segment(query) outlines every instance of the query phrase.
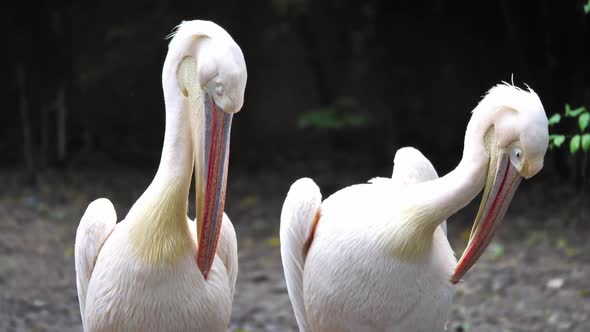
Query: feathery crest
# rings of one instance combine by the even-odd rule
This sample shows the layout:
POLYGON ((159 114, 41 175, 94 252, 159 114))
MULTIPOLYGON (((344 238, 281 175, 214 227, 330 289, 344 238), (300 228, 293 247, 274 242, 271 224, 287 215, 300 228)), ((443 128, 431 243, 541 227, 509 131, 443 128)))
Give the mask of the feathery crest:
POLYGON ((174 27, 170 33, 165 37, 165 40, 169 40, 175 37, 175 36, 184 22, 183 20, 181 23, 174 27))

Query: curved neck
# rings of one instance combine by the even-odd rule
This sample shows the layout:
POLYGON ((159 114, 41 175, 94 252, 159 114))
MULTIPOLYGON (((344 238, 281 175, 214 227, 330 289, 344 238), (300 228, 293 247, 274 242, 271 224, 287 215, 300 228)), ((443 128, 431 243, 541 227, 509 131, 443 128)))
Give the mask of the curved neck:
POLYGON ((160 162, 154 181, 158 180, 168 183, 182 183, 188 198, 188 192, 192 175, 194 160, 193 135, 191 111, 187 99, 182 96, 179 91, 169 91, 164 94, 175 94, 172 96, 165 96, 166 115, 165 118, 165 131, 163 145, 160 162))
POLYGON ((163 84, 166 114, 164 139, 160 163, 157 171, 150 185, 130 210, 126 218, 131 223, 138 226, 130 229, 131 240, 138 253, 145 258, 148 263, 154 265, 174 262, 191 248, 193 243, 187 223, 188 199, 194 161, 193 132, 193 119, 189 103, 180 90, 176 85, 176 64, 167 57, 163 74, 163 84))
POLYGON ((416 184, 416 192, 411 196, 411 205, 418 206, 426 206, 432 211, 423 222, 427 222, 432 231, 441 223, 466 205, 483 189, 489 163, 489 154, 486 148, 485 137, 486 133, 493 125, 493 110, 481 110, 479 105, 475 110, 472 117, 467 126, 464 142, 464 146, 462 158, 456 168, 441 178, 426 182, 416 184))
POLYGON ((171 54, 166 59, 163 70, 162 79, 165 107, 165 131, 162 152, 158 169, 152 182, 146 191, 155 191, 156 193, 173 188, 179 196, 183 197, 187 205, 182 207, 185 215, 188 207, 188 196, 193 169, 194 161, 193 135, 192 131, 194 127, 192 122, 191 109, 188 99, 181 92, 177 82, 177 69, 181 58, 180 54, 171 54))
POLYGON ((401 258, 414 258, 419 256, 431 246, 433 233, 440 224, 452 215, 465 206, 483 189, 489 163, 489 156, 485 146, 484 137, 487 131, 493 124, 493 110, 478 110, 479 106, 474 112, 466 130, 463 156, 457 167, 443 177, 429 181, 408 185, 400 190, 404 193, 397 198, 401 200, 400 206, 399 222, 389 224, 385 241, 386 245, 393 254, 401 258))

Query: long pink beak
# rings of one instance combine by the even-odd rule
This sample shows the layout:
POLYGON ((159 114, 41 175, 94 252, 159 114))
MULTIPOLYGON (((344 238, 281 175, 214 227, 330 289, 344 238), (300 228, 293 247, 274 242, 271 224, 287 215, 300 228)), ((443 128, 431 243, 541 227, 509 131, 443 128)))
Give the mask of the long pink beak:
POLYGON ((467 248, 465 249, 451 278, 451 283, 456 284, 474 264, 482 254, 487 246, 488 246, 505 214, 517 188, 522 178, 514 166, 513 166, 507 153, 501 152, 499 158, 491 158, 487 179, 479 210, 473 226, 467 248))
POLYGON ((217 106, 213 98, 205 93, 203 97, 205 106, 201 118, 204 122, 199 139, 195 139, 196 152, 195 177, 197 229, 198 243, 197 264, 206 280, 210 271, 215 257, 223 215, 226 191, 231 125, 233 115, 225 112, 217 106))

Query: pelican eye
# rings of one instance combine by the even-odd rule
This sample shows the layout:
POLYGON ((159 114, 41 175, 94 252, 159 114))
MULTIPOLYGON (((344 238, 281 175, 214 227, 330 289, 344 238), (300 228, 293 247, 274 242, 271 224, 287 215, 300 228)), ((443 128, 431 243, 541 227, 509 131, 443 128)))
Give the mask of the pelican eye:
POLYGON ((223 86, 221 85, 217 85, 215 89, 215 92, 219 97, 223 96, 224 90, 223 91, 223 86))
POLYGON ((523 152, 521 148, 516 146, 515 146, 511 148, 510 156, 514 165, 517 166, 518 166, 522 163, 523 159, 523 152))

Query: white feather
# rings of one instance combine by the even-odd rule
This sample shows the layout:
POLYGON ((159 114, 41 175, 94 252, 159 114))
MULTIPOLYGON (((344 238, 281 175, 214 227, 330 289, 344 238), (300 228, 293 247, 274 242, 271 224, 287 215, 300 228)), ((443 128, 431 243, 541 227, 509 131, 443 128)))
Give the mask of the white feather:
POLYGON ((311 331, 306 318, 305 308, 305 304, 303 296, 303 282, 304 258, 303 253, 304 247, 304 243, 309 239, 315 217, 319 210, 321 202, 321 194, 317 185, 310 178, 304 178, 295 182, 291 187, 283 206, 281 215, 280 234, 282 265, 283 264, 289 296, 291 300, 300 332, 306 332, 311 331))
POLYGON ((115 227, 117 218, 114 207, 108 199, 104 198, 100 198, 90 203, 81 220, 76 233, 75 246, 75 263, 77 287, 80 308, 82 321, 84 327, 85 317, 85 307, 88 285, 98 256, 101 248, 115 227))

